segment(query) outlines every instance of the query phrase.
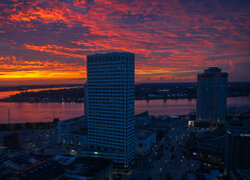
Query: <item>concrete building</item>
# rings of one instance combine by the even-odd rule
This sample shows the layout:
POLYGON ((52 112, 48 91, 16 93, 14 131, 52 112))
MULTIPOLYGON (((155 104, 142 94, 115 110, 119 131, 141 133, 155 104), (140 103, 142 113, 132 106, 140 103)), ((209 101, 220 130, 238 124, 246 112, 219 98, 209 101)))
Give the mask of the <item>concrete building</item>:
POLYGON ((212 127, 213 125, 217 123, 223 123, 225 119, 226 111, 227 90, 228 80, 228 73, 222 72, 220 71, 222 70, 217 67, 210 67, 203 72, 205 73, 202 73, 198 74, 197 100, 196 107, 197 116, 196 117, 197 120, 205 121, 210 122, 212 127))
POLYGON ((68 146, 73 146, 81 148, 86 148, 87 146, 87 129, 86 131, 87 125, 87 121, 85 116, 82 116, 78 117, 62 121, 58 122, 57 126, 58 132, 58 143, 61 144, 68 146))
POLYGON ((134 54, 127 52, 117 52, 113 53, 91 55, 87 57, 87 72, 88 94, 88 147, 99 154, 110 154, 102 157, 114 159, 114 166, 122 168, 128 168, 133 161, 134 156, 135 138, 134 100, 134 64, 135 58, 134 54))
POLYGON ((173 126, 184 127, 188 125, 188 121, 186 116, 185 115, 181 115, 179 116, 159 116, 159 117, 161 121, 161 122, 165 123, 170 126, 173 126))
POLYGON ((102 159, 98 158, 82 157, 77 157, 61 156, 57 156, 53 159, 63 165, 64 171, 61 175, 54 179, 57 180, 71 179, 78 180, 107 180, 105 179, 111 180, 113 179, 113 175, 112 171, 113 169, 112 160, 102 159))
POLYGON ((136 151, 137 155, 142 155, 148 153, 152 146, 153 147, 156 143, 156 133, 152 131, 144 130, 136 130, 136 151))
POLYGON ((87 82, 84 87, 84 115, 87 120, 88 118, 88 87, 87 82))
POLYGON ((5 146, 9 149, 14 149, 20 147, 20 145, 19 134, 17 133, 9 133, 4 135, 3 136, 3 141, 2 145, 5 146))
POLYGON ((226 175, 231 175, 229 174, 233 171, 235 171, 238 169, 246 170, 250 170, 250 134, 248 133, 228 131, 227 134, 226 144, 225 151, 225 161, 224 170, 226 175))
POLYGON ((230 177, 229 175, 230 180, 249 180, 250 178, 250 170, 239 170, 239 169, 235 171, 230 173, 230 177))
POLYGON ((225 134, 224 136, 210 137, 200 138, 196 138, 198 139, 197 148, 197 152, 199 160, 200 160, 207 163, 216 164, 222 166, 224 162, 224 158, 225 142, 225 134))
POLYGON ((78 132, 66 133, 62 135, 62 141, 61 143, 66 146, 71 146, 79 148, 87 148, 87 131, 83 132, 85 131, 80 131, 78 132))
POLYGON ((204 173, 189 173, 186 175, 186 179, 189 180, 216 180, 216 176, 215 178, 212 174, 204 173))
POLYGON ((148 111, 145 111, 145 112, 138 114, 135 116, 136 127, 143 127, 150 124, 151 122, 151 118, 148 113, 148 111))
POLYGON ((72 180, 113 180, 113 175, 112 171, 113 169, 113 165, 112 160, 96 158, 85 157, 63 156, 59 155, 55 156, 48 155, 17 155, 19 156, 12 157, 7 160, 2 162, 0 166, 0 175, 1 179, 8 179, 25 180, 29 179, 42 180, 46 179, 61 180, 69 179, 72 180))

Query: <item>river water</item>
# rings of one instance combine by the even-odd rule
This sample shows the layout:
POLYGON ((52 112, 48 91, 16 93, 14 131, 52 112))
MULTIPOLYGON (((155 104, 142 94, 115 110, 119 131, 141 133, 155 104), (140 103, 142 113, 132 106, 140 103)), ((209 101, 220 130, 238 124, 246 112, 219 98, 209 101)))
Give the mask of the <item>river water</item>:
MULTIPOLYGON (((67 103, 12 103, 0 102, 0 123, 8 123, 8 108, 10 111, 10 119, 11 123, 36 122, 48 122, 53 120, 53 118, 58 118, 61 120, 83 115, 84 113, 84 103, 73 103, 75 102, 67 103)), ((179 99, 177 100, 173 99, 165 100, 135 100, 135 114, 137 114, 145 111, 149 111, 149 114, 157 116, 162 115, 178 115, 187 114, 195 109, 196 101, 195 99, 190 100, 186 99, 179 99)), ((250 96, 246 97, 229 97, 227 100, 227 107, 237 107, 246 106, 250 108, 250 96)))
POLYGON ((12 95, 18 94, 24 92, 36 92, 40 91, 53 90, 65 89, 78 88, 83 86, 75 86, 73 87, 62 87, 48 88, 44 88, 30 89, 19 91, 0 91, 0 99, 6 98, 11 96, 12 95))

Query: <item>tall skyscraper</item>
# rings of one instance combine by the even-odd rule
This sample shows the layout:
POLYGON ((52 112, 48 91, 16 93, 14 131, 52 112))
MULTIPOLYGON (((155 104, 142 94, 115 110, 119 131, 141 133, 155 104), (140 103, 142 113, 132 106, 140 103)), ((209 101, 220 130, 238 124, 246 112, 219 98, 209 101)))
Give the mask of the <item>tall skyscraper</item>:
POLYGON ((88 118, 88 84, 86 83, 84 87, 84 115, 87 120, 88 118))
POLYGON ((228 73, 222 72, 220 71, 222 70, 217 67, 210 67, 203 72, 205 73, 198 74, 197 102, 196 104, 197 120, 209 121, 207 122, 211 123, 211 127, 212 126, 216 123, 221 123, 225 120, 226 110, 227 91, 228 79, 228 73))
POLYGON ((88 144, 89 148, 94 149, 96 154, 104 154, 104 156, 114 159, 114 166, 128 168, 134 157, 135 139, 135 131, 134 108, 134 65, 135 58, 134 54, 127 52, 115 52, 113 53, 91 55, 87 57, 87 72, 88 94, 88 144))

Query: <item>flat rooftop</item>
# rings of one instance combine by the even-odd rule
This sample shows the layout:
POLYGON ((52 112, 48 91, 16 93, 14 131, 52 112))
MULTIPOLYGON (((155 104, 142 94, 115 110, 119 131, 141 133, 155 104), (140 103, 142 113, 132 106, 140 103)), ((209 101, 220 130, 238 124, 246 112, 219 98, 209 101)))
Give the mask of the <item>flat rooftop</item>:
POLYGON ((155 134, 155 132, 147 130, 136 130, 135 135, 136 133, 136 138, 140 140, 144 140, 148 138, 154 134, 155 134))
POLYGON ((81 131, 73 132, 70 134, 74 134, 82 136, 87 136, 87 129, 86 131, 81 131))
POLYGON ((101 56, 108 56, 122 54, 132 54, 134 53, 126 52, 109 52, 111 53, 98 54, 90 55, 86 56, 88 57, 101 56))
POLYGON ((66 174, 64 173, 74 176, 83 176, 92 177, 96 176, 96 174, 100 173, 102 170, 112 166, 112 160, 106 159, 87 157, 81 157, 63 156, 59 155, 54 157, 49 157, 44 160, 38 162, 32 163, 30 163, 28 167, 21 167, 23 168, 13 173, 13 177, 16 177, 22 180, 23 179, 41 179, 41 177, 49 177, 52 179, 63 176, 66 174))
POLYGON ((85 116, 78 116, 80 117, 76 117, 64 120, 58 122, 61 123, 66 123, 77 120, 84 120, 85 116))

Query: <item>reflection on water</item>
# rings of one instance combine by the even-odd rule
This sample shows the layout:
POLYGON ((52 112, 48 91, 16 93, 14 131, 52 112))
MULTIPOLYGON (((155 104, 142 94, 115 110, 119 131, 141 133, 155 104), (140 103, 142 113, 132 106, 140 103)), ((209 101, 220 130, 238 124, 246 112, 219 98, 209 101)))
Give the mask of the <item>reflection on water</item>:
POLYGON ((11 121, 12 123, 25 122, 45 122, 52 121, 54 117, 61 119, 59 120, 67 119, 72 117, 79 116, 83 115, 84 111, 84 104, 82 103, 0 103, 0 123, 7 123, 8 121, 8 107, 10 110, 11 117, 11 121))
MULTIPOLYGON (((21 103, 6 103, 2 102, 0 105, 0 123, 8 123, 8 108, 10 109, 11 117, 11 123, 34 122, 45 122, 52 121, 54 117, 58 118, 62 120, 85 114, 84 113, 84 104, 82 103, 21 103)), ((151 115, 177 115, 186 114, 195 109, 196 100, 194 99, 190 100, 186 99, 179 99, 177 100, 171 99, 166 101, 162 100, 149 100, 151 101, 143 100, 139 100, 135 101, 135 113, 137 114, 148 110, 151 115)), ((228 107, 237 106, 250 106, 250 97, 232 97, 228 99, 228 107)))

